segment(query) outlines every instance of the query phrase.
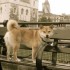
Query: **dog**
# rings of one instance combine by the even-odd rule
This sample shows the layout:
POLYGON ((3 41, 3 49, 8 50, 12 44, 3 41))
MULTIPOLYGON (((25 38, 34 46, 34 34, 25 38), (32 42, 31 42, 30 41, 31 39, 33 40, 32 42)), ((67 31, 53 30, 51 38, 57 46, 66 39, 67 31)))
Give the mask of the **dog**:
POLYGON ((53 26, 49 25, 51 26, 44 26, 40 25, 38 29, 33 29, 22 27, 19 26, 17 21, 15 20, 9 20, 7 23, 7 31, 4 37, 5 44, 7 49, 7 60, 11 59, 10 58, 10 53, 12 49, 13 60, 14 58, 15 61, 19 61, 17 57, 17 53, 20 47, 20 44, 23 44, 30 48, 32 48, 32 61, 35 62, 36 57, 38 48, 38 46, 39 48, 42 42, 42 39, 47 38, 48 38, 53 35, 53 26))

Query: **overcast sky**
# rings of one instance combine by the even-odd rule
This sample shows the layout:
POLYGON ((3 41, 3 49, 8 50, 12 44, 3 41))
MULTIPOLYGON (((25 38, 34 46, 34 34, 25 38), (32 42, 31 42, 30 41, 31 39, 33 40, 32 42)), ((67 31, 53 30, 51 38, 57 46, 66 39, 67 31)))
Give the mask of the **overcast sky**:
MULTIPOLYGON (((70 0, 48 0, 50 4, 51 13, 56 14, 70 14, 70 0)), ((42 3, 46 0, 39 0, 39 10, 42 10, 42 3)))

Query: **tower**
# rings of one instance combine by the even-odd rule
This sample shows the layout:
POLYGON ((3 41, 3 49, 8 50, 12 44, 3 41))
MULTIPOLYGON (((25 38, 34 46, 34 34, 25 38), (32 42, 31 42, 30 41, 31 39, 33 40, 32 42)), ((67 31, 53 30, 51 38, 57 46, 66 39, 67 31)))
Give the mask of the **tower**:
POLYGON ((43 13, 50 13, 50 5, 48 1, 49 0, 45 0, 45 2, 43 4, 43 13))

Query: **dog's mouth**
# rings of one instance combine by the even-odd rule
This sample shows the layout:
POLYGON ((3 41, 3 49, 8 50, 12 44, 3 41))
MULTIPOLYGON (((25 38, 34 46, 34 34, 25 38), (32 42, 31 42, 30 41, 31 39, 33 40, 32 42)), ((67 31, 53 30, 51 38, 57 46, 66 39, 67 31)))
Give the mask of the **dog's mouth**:
POLYGON ((42 33, 41 32, 40 37, 43 39, 48 39, 49 37, 50 36, 42 33))
POLYGON ((48 35, 47 37, 43 37, 43 39, 41 36, 42 41, 44 42, 48 42, 50 38, 49 37, 48 35))
POLYGON ((45 42, 49 39, 49 35, 40 35, 41 38, 43 42, 45 42))

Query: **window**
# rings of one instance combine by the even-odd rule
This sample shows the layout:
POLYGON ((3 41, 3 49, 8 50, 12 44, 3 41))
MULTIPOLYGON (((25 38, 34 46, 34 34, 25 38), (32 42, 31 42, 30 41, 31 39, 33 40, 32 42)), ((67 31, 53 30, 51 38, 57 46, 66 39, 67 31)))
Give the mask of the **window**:
POLYGON ((35 5, 35 0, 33 4, 35 5))
POLYGON ((28 15, 28 8, 26 11, 26 15, 28 15))
POLYGON ((16 8, 13 8, 13 13, 16 13, 16 8))
POLYGON ((2 7, 0 7, 0 13, 2 13, 2 7))
POLYGON ((21 12, 22 15, 24 11, 24 10, 22 7, 21 12))

